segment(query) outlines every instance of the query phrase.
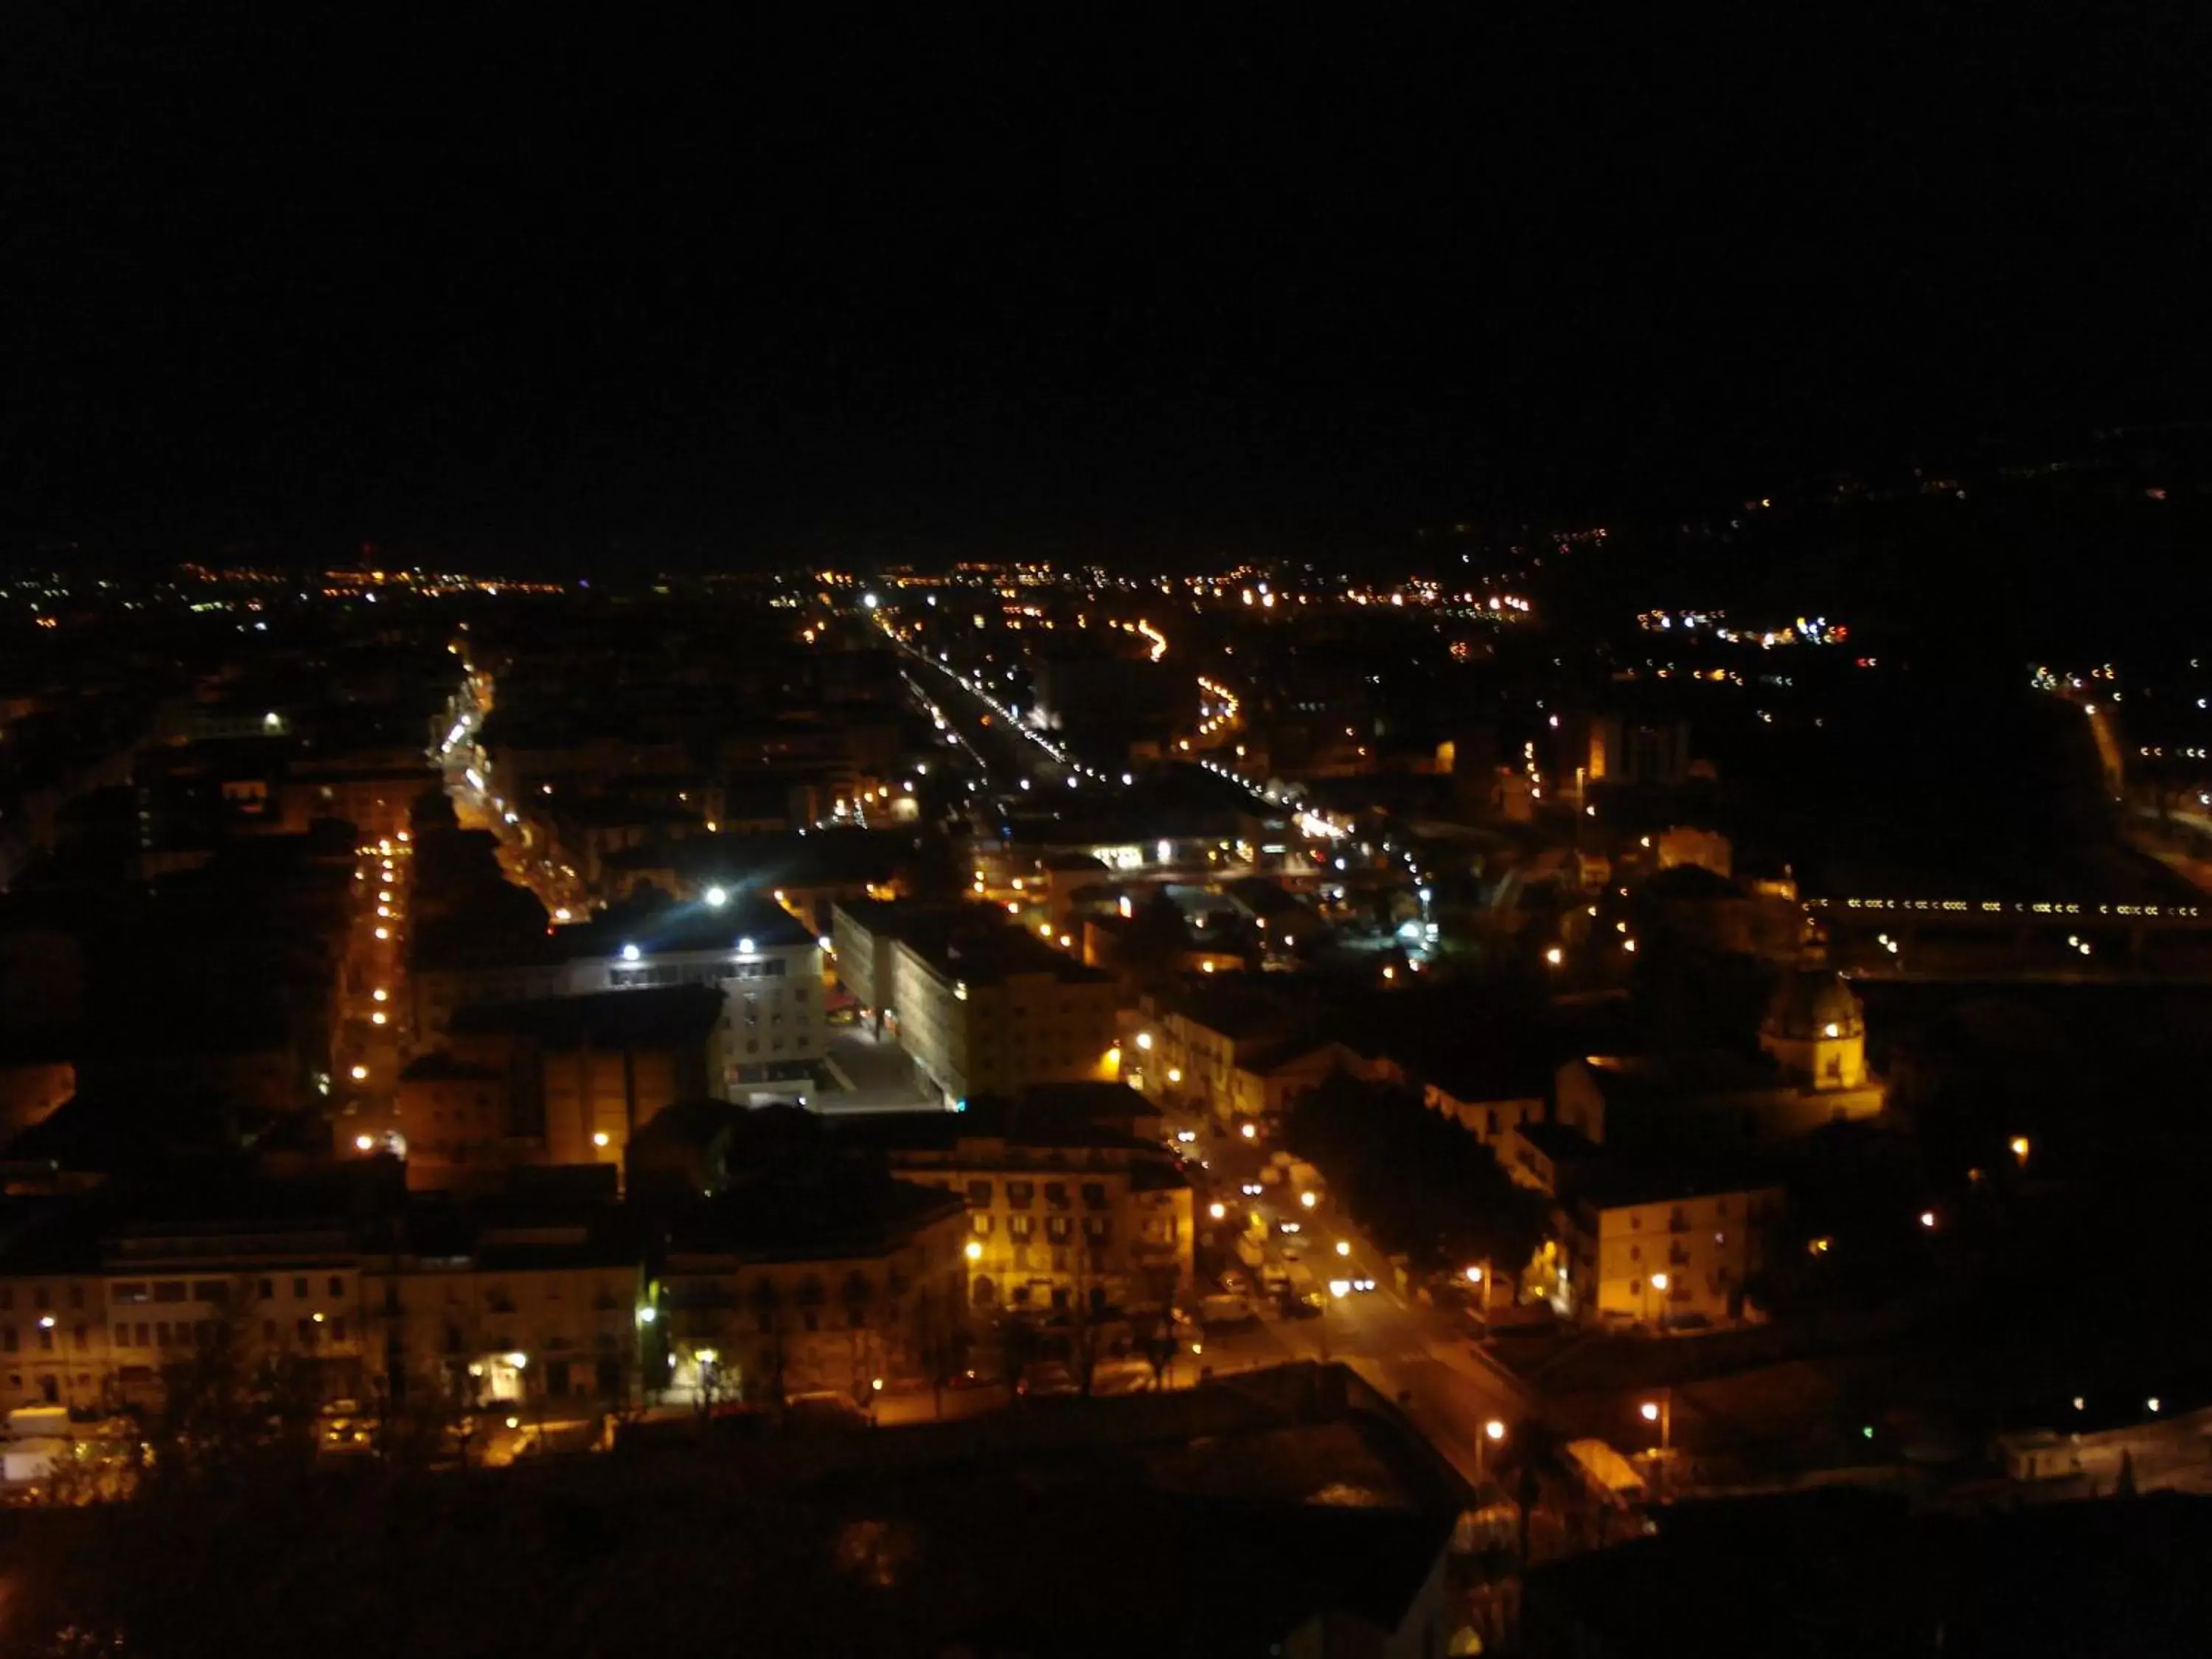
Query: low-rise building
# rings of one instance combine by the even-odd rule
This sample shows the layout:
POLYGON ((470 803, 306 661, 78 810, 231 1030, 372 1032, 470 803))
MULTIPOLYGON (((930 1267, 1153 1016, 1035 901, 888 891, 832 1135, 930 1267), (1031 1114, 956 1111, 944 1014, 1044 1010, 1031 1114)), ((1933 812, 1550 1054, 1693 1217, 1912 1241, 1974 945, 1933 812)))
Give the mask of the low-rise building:
POLYGON ((1464 1048, 1439 1053, 1422 1061, 1420 1070, 1424 1102, 1431 1109, 1453 1120, 1504 1160, 1515 1130, 1546 1121, 1548 1111, 1544 1072, 1521 1054, 1464 1048))
POLYGON ((942 1377, 965 1328, 964 1206, 957 1196, 859 1172, 840 1172, 823 1182, 796 1189, 743 1186, 677 1214, 647 1292, 654 1316, 644 1326, 647 1376, 678 1393, 772 1403, 801 1394, 836 1393, 863 1405, 890 1381, 942 1377))
POLYGON ((585 921, 540 929, 511 928, 488 941, 459 916, 439 927, 434 947, 419 943, 410 975, 416 1042, 434 1044, 452 1029, 457 1009, 608 992, 690 986, 714 987, 727 994, 727 1044, 709 1092, 807 1083, 827 1044, 821 952, 817 937, 783 908, 764 896, 714 888, 695 902, 652 901, 623 905, 585 921))
POLYGON ((395 1090, 396 1126, 404 1143, 410 1187, 435 1188, 449 1184, 463 1171, 536 1161, 543 1138, 522 1134, 517 1128, 508 1068, 462 1059, 441 1049, 418 1057, 401 1072, 395 1090))
POLYGON ((1224 1121, 1231 1115, 1238 1092, 1236 1078, 1239 1066, 1275 1052, 1293 1036, 1300 1023, 1278 998, 1224 987, 1182 994, 1159 1001, 1152 1012, 1133 1020, 1124 1047, 1124 1069, 1131 1082, 1152 1098, 1198 1110, 1224 1121))
POLYGON ((362 1255, 364 1306, 373 1340, 374 1388, 396 1409, 423 1401, 463 1409, 504 1404, 548 1413, 618 1408, 639 1398, 638 1339, 641 1251, 634 1218, 617 1206, 599 1204, 534 1214, 526 1210, 476 1212, 416 1207, 391 1224, 390 1237, 362 1255))
POLYGON ((849 957, 884 1029, 892 1030, 931 1085, 953 1107, 985 1094, 1012 1095, 1036 1084, 1115 1079, 1120 1059, 1116 1042, 1117 991, 1113 981, 973 905, 924 909, 887 905, 838 908, 832 924, 842 966, 849 957))
MULTIPOLYGON (((619 1169, 630 1139, 654 1115, 676 1101, 725 1095, 732 1027, 728 998, 714 985, 691 984, 468 1008, 456 1012, 450 1034, 453 1058, 474 1070, 495 1072, 505 1079, 509 1119, 503 1127, 507 1141, 536 1141, 544 1162, 558 1164, 599 1164, 619 1169)), ((474 1133, 483 1131, 482 1103, 472 1100, 474 1133)))
POLYGON ((1614 1166, 1596 1170, 1568 1211, 1568 1246, 1575 1305, 1586 1317, 1654 1323, 1725 1322, 1742 1316, 1745 1285, 1764 1264, 1770 1235, 1784 1208, 1784 1190, 1776 1184, 1714 1173, 1665 1173, 1614 1166))

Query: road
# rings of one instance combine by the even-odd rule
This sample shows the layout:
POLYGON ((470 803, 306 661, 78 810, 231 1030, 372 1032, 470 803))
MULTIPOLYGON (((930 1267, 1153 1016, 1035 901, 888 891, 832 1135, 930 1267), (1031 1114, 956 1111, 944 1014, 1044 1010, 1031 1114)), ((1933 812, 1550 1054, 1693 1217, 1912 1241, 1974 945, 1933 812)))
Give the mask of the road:
POLYGON ((1488 1360, 1472 1343, 1460 1310, 1426 1305, 1410 1285, 1401 1291, 1391 1263, 1321 1187, 1311 1188, 1312 1204, 1286 1182, 1261 1180, 1272 1148, 1260 1137, 1216 1136, 1197 1121, 1185 1121, 1170 1131, 1199 1136, 1182 1150, 1204 1152, 1203 1163, 1192 1167, 1196 1212, 1224 1247, 1256 1213, 1267 1231, 1269 1262, 1284 1264, 1293 1251, 1323 1287, 1320 1317, 1267 1319, 1246 1331, 1210 1335, 1199 1361, 1221 1371, 1294 1359, 1335 1359, 1349 1364, 1380 1391, 1401 1402, 1436 1447, 1472 1481, 1486 1468, 1486 1423, 1501 1422, 1508 1433, 1530 1413, 1529 1397, 1516 1378, 1488 1360), (1209 1213, 1216 1202, 1225 1211, 1218 1223, 1209 1213), (1372 1280, 1371 1291, 1351 1287, 1372 1280))

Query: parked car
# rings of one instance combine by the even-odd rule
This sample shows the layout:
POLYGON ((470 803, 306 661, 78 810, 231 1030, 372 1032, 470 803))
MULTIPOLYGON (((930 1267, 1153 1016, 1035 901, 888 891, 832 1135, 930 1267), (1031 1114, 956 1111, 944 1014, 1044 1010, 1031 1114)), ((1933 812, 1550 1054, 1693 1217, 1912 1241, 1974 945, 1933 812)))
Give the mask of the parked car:
POLYGON ((1055 1359, 1033 1362, 1025 1367, 1018 1385, 1018 1393, 1025 1397, 1038 1398, 1062 1398, 1079 1395, 1081 1389, 1071 1369, 1066 1363, 1055 1359))
POLYGON ((1206 1296, 1201 1299, 1199 1312, 1200 1322, 1207 1328, 1244 1324, 1257 1318, 1256 1311, 1249 1295, 1239 1291, 1206 1296))

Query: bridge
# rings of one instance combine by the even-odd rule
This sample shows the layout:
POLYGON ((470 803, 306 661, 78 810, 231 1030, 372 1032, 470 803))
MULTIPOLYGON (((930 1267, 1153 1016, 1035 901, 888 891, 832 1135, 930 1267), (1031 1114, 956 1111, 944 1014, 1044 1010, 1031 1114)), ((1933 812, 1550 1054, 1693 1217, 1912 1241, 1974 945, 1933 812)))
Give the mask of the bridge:
POLYGON ((1935 978, 1957 976, 2212 979, 2212 899, 2203 903, 2156 903, 2121 901, 1821 897, 1802 901, 1807 916, 1826 929, 1832 958, 1845 970, 1867 977, 1935 978))

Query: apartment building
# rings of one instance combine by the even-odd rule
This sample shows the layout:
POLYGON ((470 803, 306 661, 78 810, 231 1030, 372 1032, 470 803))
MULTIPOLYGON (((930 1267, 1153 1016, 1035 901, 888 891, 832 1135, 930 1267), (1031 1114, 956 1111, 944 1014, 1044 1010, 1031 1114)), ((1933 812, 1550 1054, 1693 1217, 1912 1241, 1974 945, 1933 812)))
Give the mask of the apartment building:
POLYGON ((974 905, 925 909, 897 905, 839 906, 832 917, 846 986, 912 1056, 919 1071, 954 1109, 986 1095, 1010 1095, 1041 1084, 1117 1079, 1120 1056, 1116 1038, 1118 994, 1114 981, 974 905))
POLYGON ((650 1287, 655 1316, 646 1328, 647 1370, 679 1397, 712 1396, 767 1404, 794 1395, 835 1392, 865 1405, 881 1386, 943 1374, 966 1326, 965 1216, 959 1199, 902 1182, 848 1179, 805 1196, 739 1190, 678 1217, 650 1287))
POLYGON ((131 1222, 100 1237, 67 1218, 35 1233, 0 1256, 0 1375, 9 1405, 49 1403, 88 1411, 159 1401, 164 1368, 188 1362, 222 1342, 233 1345, 246 1367, 279 1358, 305 1365, 325 1398, 354 1397, 360 1391, 362 1346, 358 1255, 343 1228, 319 1220, 231 1218, 181 1223, 131 1222))
POLYGON ((1716 1176, 1701 1178, 1649 1176, 1616 1170, 1595 1179, 1570 1211, 1567 1242, 1578 1309, 1588 1317, 1650 1323, 1725 1322, 1741 1316, 1745 1285, 1765 1262, 1769 1235, 1784 1211, 1781 1187, 1716 1176))
POLYGON ((1060 1109, 1048 1094, 1020 1103, 992 1103, 973 1115, 857 1121, 841 1127, 840 1137, 879 1150, 901 1179, 953 1193, 964 1206, 968 1299, 975 1309, 1124 1308, 1134 1304, 1170 1303, 1194 1285, 1194 1212, 1190 1184, 1158 1142, 1060 1109))
POLYGON ((226 1349, 246 1376, 274 1358, 301 1368, 312 1396, 368 1412, 426 1404, 463 1412, 507 1407, 539 1419, 623 1407, 650 1397, 691 1397, 708 1364, 718 1397, 768 1402, 784 1395, 922 1376, 956 1347, 967 1305, 966 1208, 959 1197, 877 1176, 744 1193, 660 1218, 605 1200, 386 1200, 360 1218, 272 1220, 236 1216, 129 1224, 98 1237, 87 1212, 68 1208, 0 1246, 0 1410, 46 1403, 90 1412, 159 1407, 175 1367, 226 1349))

